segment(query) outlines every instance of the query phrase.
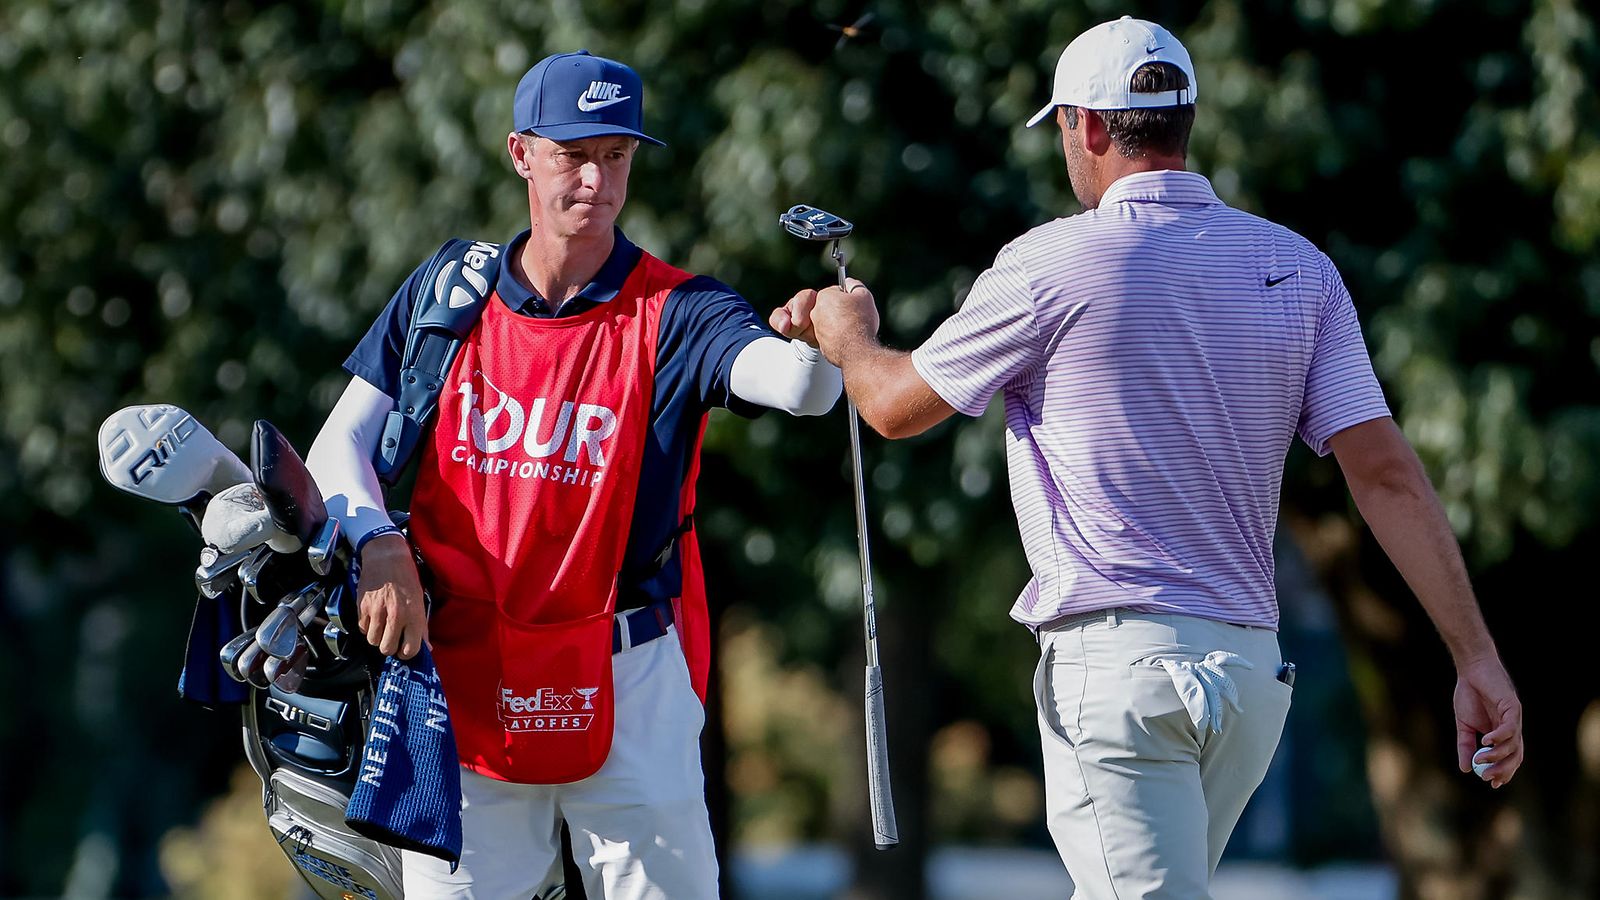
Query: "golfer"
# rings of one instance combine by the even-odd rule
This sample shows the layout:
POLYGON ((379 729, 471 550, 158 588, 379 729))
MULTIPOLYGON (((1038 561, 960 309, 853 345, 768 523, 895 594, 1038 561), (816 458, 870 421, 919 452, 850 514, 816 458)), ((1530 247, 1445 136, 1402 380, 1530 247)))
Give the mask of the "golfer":
POLYGON ((1242 809, 1269 766, 1291 703, 1293 674, 1279 655, 1272 549, 1285 456, 1296 435, 1319 454, 1335 453, 1360 511, 1438 628, 1457 664, 1456 712, 1461 771, 1481 739, 1494 763, 1486 774, 1496 788, 1511 779, 1522 759, 1521 706, 1476 605, 1454 537, 1420 463, 1392 419, 1372 370, 1350 296, 1329 258, 1290 230, 1222 204, 1206 178, 1183 170, 1198 88, 1190 56, 1175 36, 1153 23, 1125 18, 1088 29, 1065 49, 1056 68, 1052 97, 1028 124, 1050 119, 1059 127, 1071 184, 1084 212, 1039 226, 1003 248, 955 315, 909 355, 880 346, 873 298, 862 284, 798 294, 787 306, 786 333, 817 337, 867 422, 890 439, 918 434, 955 412, 977 417, 995 393, 1003 393, 1012 495, 1032 574, 1011 615, 1037 633, 1041 654, 1034 685, 1043 748, 1048 826, 1081 898, 1202 898, 1242 809))
POLYGON ((412 500, 411 535, 433 574, 434 618, 427 620, 411 548, 388 519, 372 461, 386 418, 400 392, 401 355, 427 261, 404 283, 344 365, 353 377, 310 452, 310 465, 360 557, 360 627, 380 652, 410 658, 428 639, 447 698, 461 763, 463 854, 458 872, 431 855, 403 854, 407 897, 548 898, 562 896, 558 836, 565 820, 590 898, 715 898, 718 881, 699 752, 710 640, 693 515, 700 442, 709 409, 723 406, 751 416, 766 406, 804 415, 826 413, 840 393, 841 375, 812 347, 773 335, 747 301, 717 281, 668 266, 630 242, 615 224, 626 198, 631 164, 640 142, 661 143, 643 132, 642 81, 628 66, 581 51, 548 57, 528 71, 516 90, 506 151, 528 199, 529 226, 497 249, 475 254, 496 288, 445 379, 434 426, 422 439, 412 500))

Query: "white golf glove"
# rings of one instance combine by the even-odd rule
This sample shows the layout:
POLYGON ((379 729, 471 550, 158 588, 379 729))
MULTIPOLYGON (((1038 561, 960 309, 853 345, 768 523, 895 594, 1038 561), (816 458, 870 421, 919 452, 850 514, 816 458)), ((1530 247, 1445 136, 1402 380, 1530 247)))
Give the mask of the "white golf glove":
POLYGON ((1238 687, 1223 668, 1233 666, 1248 670, 1254 668, 1253 664, 1239 655, 1225 651, 1211 651, 1200 661, 1164 659, 1156 660, 1168 673, 1195 727, 1218 734, 1222 732, 1225 711, 1230 708, 1237 713, 1241 709, 1238 687))

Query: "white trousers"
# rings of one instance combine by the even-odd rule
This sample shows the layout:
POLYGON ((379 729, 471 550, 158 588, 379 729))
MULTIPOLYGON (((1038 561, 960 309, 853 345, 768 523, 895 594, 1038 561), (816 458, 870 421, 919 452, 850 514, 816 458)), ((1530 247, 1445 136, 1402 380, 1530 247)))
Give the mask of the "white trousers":
POLYGON ((614 741, 605 764, 590 778, 564 785, 529 785, 504 782, 462 770, 463 855, 459 869, 451 875, 448 864, 428 855, 404 852, 404 893, 409 900, 456 898, 463 900, 554 900, 565 895, 558 839, 562 819, 568 823, 587 895, 595 900, 705 900, 717 897, 718 869, 706 806, 699 743, 705 712, 693 688, 674 628, 667 635, 613 655, 616 707, 614 741))
POLYGON ((1293 691, 1276 676, 1281 659, 1275 632, 1186 616, 1146 614, 1112 610, 1066 618, 1040 631, 1041 657, 1034 684, 1043 749, 1048 827, 1081 900, 1203 900, 1229 837, 1249 797, 1259 785, 1277 748, 1293 691), (1192 677, 1206 658, 1229 661, 1192 677))

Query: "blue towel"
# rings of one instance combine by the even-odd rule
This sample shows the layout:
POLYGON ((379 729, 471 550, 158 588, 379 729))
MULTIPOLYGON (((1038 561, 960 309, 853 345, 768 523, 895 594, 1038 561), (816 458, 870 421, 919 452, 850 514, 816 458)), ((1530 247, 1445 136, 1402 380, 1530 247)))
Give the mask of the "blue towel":
POLYGON ((235 591, 227 591, 215 598, 199 595, 193 616, 183 664, 178 683, 179 697, 208 706, 243 704, 249 697, 249 687, 226 676, 219 661, 219 650, 243 631, 239 610, 239 598, 235 591))
POLYGON ((449 862, 454 873, 462 848, 460 772, 456 745, 442 688, 429 650, 425 645, 416 657, 406 662, 391 656, 385 660, 374 701, 374 709, 357 782, 346 810, 346 823, 352 830, 385 844, 434 856, 449 862))

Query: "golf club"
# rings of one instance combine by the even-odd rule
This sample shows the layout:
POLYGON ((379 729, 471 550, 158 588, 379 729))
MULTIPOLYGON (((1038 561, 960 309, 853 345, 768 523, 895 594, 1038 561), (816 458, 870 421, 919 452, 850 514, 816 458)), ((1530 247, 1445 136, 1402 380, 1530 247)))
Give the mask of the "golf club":
POLYGON ((265 664, 271 658, 262 649, 258 641, 252 640, 249 646, 241 653, 236 662, 237 669, 244 682, 259 689, 265 690, 269 688, 271 683, 265 676, 265 664))
POLYGON ((268 659, 264 666, 263 672, 268 681, 275 685, 278 689, 288 693, 295 693, 300 688, 309 665, 309 648, 304 642, 297 644, 290 658, 284 659, 274 657, 268 659))
POLYGON ((268 544, 261 544, 251 551, 249 557, 239 566, 238 577, 246 592, 255 599, 257 603, 266 603, 265 598, 258 592, 258 583, 261 572, 274 553, 268 544))
POLYGON ((353 641, 349 633, 331 621, 323 628, 323 638, 326 648, 338 659, 349 659, 354 649, 353 641))
POLYGON ((249 663, 244 654, 251 648, 257 648, 253 653, 259 653, 256 643, 254 630, 246 630, 227 643, 219 653, 219 660, 225 674, 236 681, 242 682, 246 680, 241 668, 241 662, 249 663))
POLYGON ((284 602, 268 614, 257 629, 257 641, 268 655, 280 659, 288 659, 293 655, 302 635, 301 616, 323 595, 320 586, 313 584, 306 587, 290 600, 284 602))
POLYGON ((98 434, 99 462, 103 477, 114 487, 140 497, 180 508, 197 529, 208 499, 228 487, 252 479, 251 470, 187 412, 170 404, 124 407, 104 420, 98 434))
MULTIPOLYGON (((898 843, 897 825, 893 806, 888 759, 883 689, 876 634, 875 611, 865 502, 859 416, 855 403, 847 397, 849 432, 862 589, 866 661, 865 682, 865 708, 869 797, 875 846, 879 849, 889 849, 898 843)), ((780 216, 780 224, 791 234, 803 240, 831 242, 830 256, 836 264, 839 288, 846 289, 846 262, 840 241, 853 232, 853 225, 843 218, 815 207, 796 205, 780 216)))
POLYGON ((276 527, 258 488, 251 481, 229 487, 215 495, 207 506, 202 520, 201 533, 206 543, 226 553, 255 547, 265 543, 280 553, 293 553, 301 548, 299 539, 276 527))
POLYGON ((307 560, 313 571, 320 576, 326 576, 330 572, 340 545, 341 530, 338 519, 326 518, 306 547, 307 560))
POLYGON ((195 572, 196 585, 200 592, 208 598, 216 598, 233 585, 237 578, 239 566, 250 557, 253 550, 240 550, 224 555, 216 547, 207 546, 201 550, 199 564, 195 572))

